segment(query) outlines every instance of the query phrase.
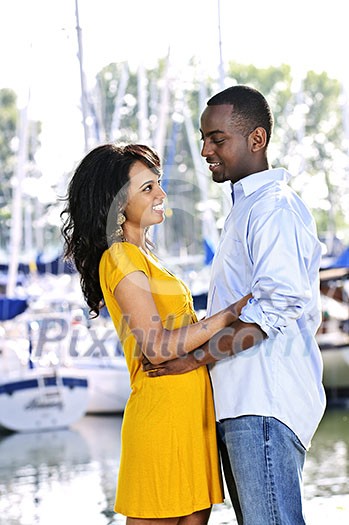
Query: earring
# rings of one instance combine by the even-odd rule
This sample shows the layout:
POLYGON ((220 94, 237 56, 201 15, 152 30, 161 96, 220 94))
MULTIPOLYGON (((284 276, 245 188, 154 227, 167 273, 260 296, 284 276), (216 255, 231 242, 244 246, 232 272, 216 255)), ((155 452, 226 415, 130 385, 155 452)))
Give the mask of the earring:
POLYGON ((121 241, 124 241, 124 234, 123 230, 122 225, 126 220, 126 219, 125 215, 121 212, 119 212, 117 216, 117 227, 115 233, 116 238, 121 241))

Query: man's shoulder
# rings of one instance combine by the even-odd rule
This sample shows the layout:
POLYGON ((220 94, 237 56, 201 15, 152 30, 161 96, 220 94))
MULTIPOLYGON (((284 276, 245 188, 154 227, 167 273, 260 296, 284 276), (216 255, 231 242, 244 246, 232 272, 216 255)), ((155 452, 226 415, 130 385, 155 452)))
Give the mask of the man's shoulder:
POLYGON ((270 181, 259 188, 251 196, 251 209, 256 213, 262 213, 269 212, 278 208, 292 209, 297 201, 301 199, 288 184, 283 181, 276 180, 274 181, 270 181))
POLYGON ((259 190, 249 208, 249 224, 253 223, 267 217, 271 219, 274 216, 276 220, 294 221, 300 224, 307 226, 313 225, 314 221, 313 215, 307 205, 302 199, 290 186, 283 182, 275 181, 262 188, 259 190))

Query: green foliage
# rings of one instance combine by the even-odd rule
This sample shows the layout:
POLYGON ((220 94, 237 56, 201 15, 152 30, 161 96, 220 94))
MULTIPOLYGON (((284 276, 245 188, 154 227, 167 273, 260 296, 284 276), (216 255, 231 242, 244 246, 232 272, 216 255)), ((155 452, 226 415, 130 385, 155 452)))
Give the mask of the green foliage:
MULTIPOLYGON (((0 89, 0 248, 7 249, 9 243, 9 239, 11 220, 11 206, 13 190, 12 179, 17 168, 17 156, 19 144, 18 129, 19 112, 17 108, 17 98, 15 92, 10 88, 0 89)), ((35 164, 35 154, 40 146, 41 122, 31 121, 28 124, 28 143, 27 147, 28 155, 26 169, 28 174, 32 176, 38 176, 35 164)))
POLYGON ((7 239, 7 235, 10 213, 10 209, 9 205, 11 201, 12 191, 10 182, 15 166, 16 161, 15 154, 15 143, 17 120, 16 96, 13 90, 7 89, 1 89, 0 92, 0 229, 1 239, 4 243, 7 239))
MULTIPOLYGON (((123 68, 128 67, 123 63, 112 63, 105 67, 98 73, 96 78, 97 84, 97 102, 96 106, 99 107, 98 118, 99 129, 102 136, 105 140, 112 140, 112 126, 117 95, 121 85, 123 68)), ((136 90, 137 82, 135 74, 131 73, 127 81, 127 93, 128 97, 123 101, 122 110, 122 116, 123 128, 120 132, 120 140, 123 135, 131 135, 135 128, 135 111, 137 96, 136 90)))
MULTIPOLYGON (((343 234, 348 228, 349 219, 347 210, 348 190, 341 106, 340 102, 341 88, 339 81, 331 78, 325 72, 319 73, 308 71, 304 79, 299 79, 297 86, 290 66, 286 64, 276 67, 258 68, 253 65, 245 65, 230 61, 226 73, 226 85, 247 84, 259 89, 267 98, 273 110, 275 123, 273 136, 270 148, 270 157, 273 166, 281 165, 289 169, 294 176, 291 183, 313 209, 320 233, 341 230, 343 234), (312 189, 322 187, 322 194, 318 196, 312 189)), ((200 115, 207 99, 219 90, 216 78, 202 78, 199 65, 193 56, 189 61, 187 77, 179 80, 171 78, 167 79, 169 87, 169 104, 170 110, 166 133, 167 139, 164 154, 165 168, 169 158, 175 159, 171 170, 167 169, 169 197, 176 208, 178 200, 190 207, 183 184, 176 185, 179 166, 182 175, 191 187, 192 210, 200 200, 200 191, 196 190, 198 183, 184 123, 183 112, 188 110, 195 130, 195 142, 200 150, 199 123, 200 115)), ((120 124, 113 137, 124 140, 138 140, 138 108, 137 74, 130 71, 127 87, 120 113, 120 124)), ((98 83, 103 99, 100 104, 104 109, 103 121, 106 137, 111 138, 112 115, 115 109, 116 92, 120 84, 121 64, 111 64, 98 75, 98 83)), ((158 124, 161 99, 161 88, 166 68, 165 58, 154 69, 146 71, 149 139, 152 145, 158 124)), ((210 196, 220 204, 215 211, 217 220, 224 212, 221 188, 209 183, 210 196)), ((197 213, 197 222, 187 227, 182 226, 182 234, 195 233, 196 239, 199 234, 200 215, 197 213)), ((169 221, 175 232, 181 228, 174 218, 169 221)), ((170 225, 168 229, 168 238, 177 233, 170 232, 170 225)), ((197 249, 197 243, 185 242, 197 249)))
POLYGON ((241 65, 231 62, 229 66, 228 73, 231 83, 241 83, 250 85, 260 90, 267 98, 273 110, 275 122, 272 144, 273 155, 272 160, 273 165, 283 165, 289 169, 296 178, 291 182, 313 210, 320 233, 331 232, 348 236, 348 165, 344 140, 343 120, 341 102, 341 86, 339 80, 330 78, 326 72, 319 73, 308 71, 304 79, 295 86, 291 68, 287 65, 262 69, 251 65, 241 65), (311 199, 311 187, 323 185, 325 194, 316 200, 315 193, 311 199))
MULTIPOLYGON (((194 146, 199 157, 201 147, 199 129, 200 115, 208 98, 220 90, 216 76, 203 77, 200 63, 192 56, 183 75, 173 75, 166 58, 159 60, 155 67, 146 69, 141 79, 144 84, 140 87, 139 70, 132 70, 127 63, 110 63, 97 74, 95 87, 88 95, 90 131, 96 143, 113 140, 134 141, 143 140, 156 147, 162 112, 164 110, 163 99, 167 87, 167 116, 164 131, 166 137, 163 152, 164 180, 171 208, 162 231, 162 241, 175 256, 181 253, 196 254, 202 252, 202 211, 199 211, 202 193, 186 126, 186 116, 190 118, 194 132, 194 146), (146 108, 142 109, 140 103, 143 98, 146 108), (141 122, 141 110, 145 113, 141 122)), ((259 89, 266 97, 273 110, 275 123, 269 154, 272 166, 285 166, 294 176, 291 182, 294 188, 305 200, 313 211, 320 233, 339 233, 349 239, 349 205, 348 164, 342 117, 341 86, 338 80, 329 77, 327 73, 307 72, 303 79, 294 78, 294 73, 289 65, 261 68, 229 62, 226 73, 226 85, 247 84, 259 89)), ((0 90, 0 224, 8 224, 11 195, 10 181, 16 165, 16 139, 17 113, 15 93, 8 89, 0 90)), ((220 186, 212 183, 207 170, 208 196, 214 204, 212 212, 218 222, 226 213, 226 199, 220 186)), ((29 161, 35 165, 35 153, 40 145, 40 123, 30 123, 29 161)), ((52 225, 45 227, 51 239, 59 239, 58 226, 52 225)), ((51 203, 45 211, 49 216, 51 203)))
MULTIPOLYGON (((138 118, 138 99, 139 101, 137 71, 132 71, 126 63, 111 63, 100 71, 96 77, 96 86, 91 98, 95 100, 94 108, 93 112, 95 116, 99 133, 100 140, 118 140, 122 141, 137 140, 138 118), (120 91, 124 88, 125 78, 127 84, 125 92, 122 96, 120 107, 117 107, 118 98, 120 91), (116 130, 113 121, 117 117, 120 124, 116 130), (121 114, 116 115, 117 108, 121 114)), ((148 117, 151 132, 156 129, 156 115, 158 108, 161 79, 163 75, 165 64, 165 60, 160 60, 156 68, 147 70, 145 79, 146 83, 147 95, 148 117)))
POLYGON ((13 148, 13 140, 16 136, 17 113, 16 102, 16 95, 11 89, 1 89, 0 92, 0 164, 2 172, 6 174, 8 170, 8 166, 10 163, 10 159, 14 153, 13 148))

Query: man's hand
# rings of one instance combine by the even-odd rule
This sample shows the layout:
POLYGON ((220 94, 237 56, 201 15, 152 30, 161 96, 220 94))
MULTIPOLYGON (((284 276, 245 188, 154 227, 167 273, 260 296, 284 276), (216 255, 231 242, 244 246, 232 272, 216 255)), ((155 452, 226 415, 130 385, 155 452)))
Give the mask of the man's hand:
POLYGON ((191 371, 199 367, 201 365, 195 360, 194 355, 189 353, 185 356, 155 365, 149 362, 147 358, 143 355, 142 363, 142 367, 149 377, 156 377, 166 375, 176 375, 186 373, 191 371))

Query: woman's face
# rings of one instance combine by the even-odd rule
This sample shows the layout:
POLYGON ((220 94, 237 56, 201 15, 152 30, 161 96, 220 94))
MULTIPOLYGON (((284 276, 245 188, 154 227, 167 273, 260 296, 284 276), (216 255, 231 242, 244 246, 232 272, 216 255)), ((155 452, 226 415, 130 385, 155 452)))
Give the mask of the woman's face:
POLYGON ((164 201, 166 194, 160 185, 160 179, 158 175, 149 169, 146 165, 137 160, 130 170, 129 175, 130 182, 128 192, 128 201, 124 211, 127 222, 135 226, 139 226, 143 228, 160 223, 164 220, 164 201))

